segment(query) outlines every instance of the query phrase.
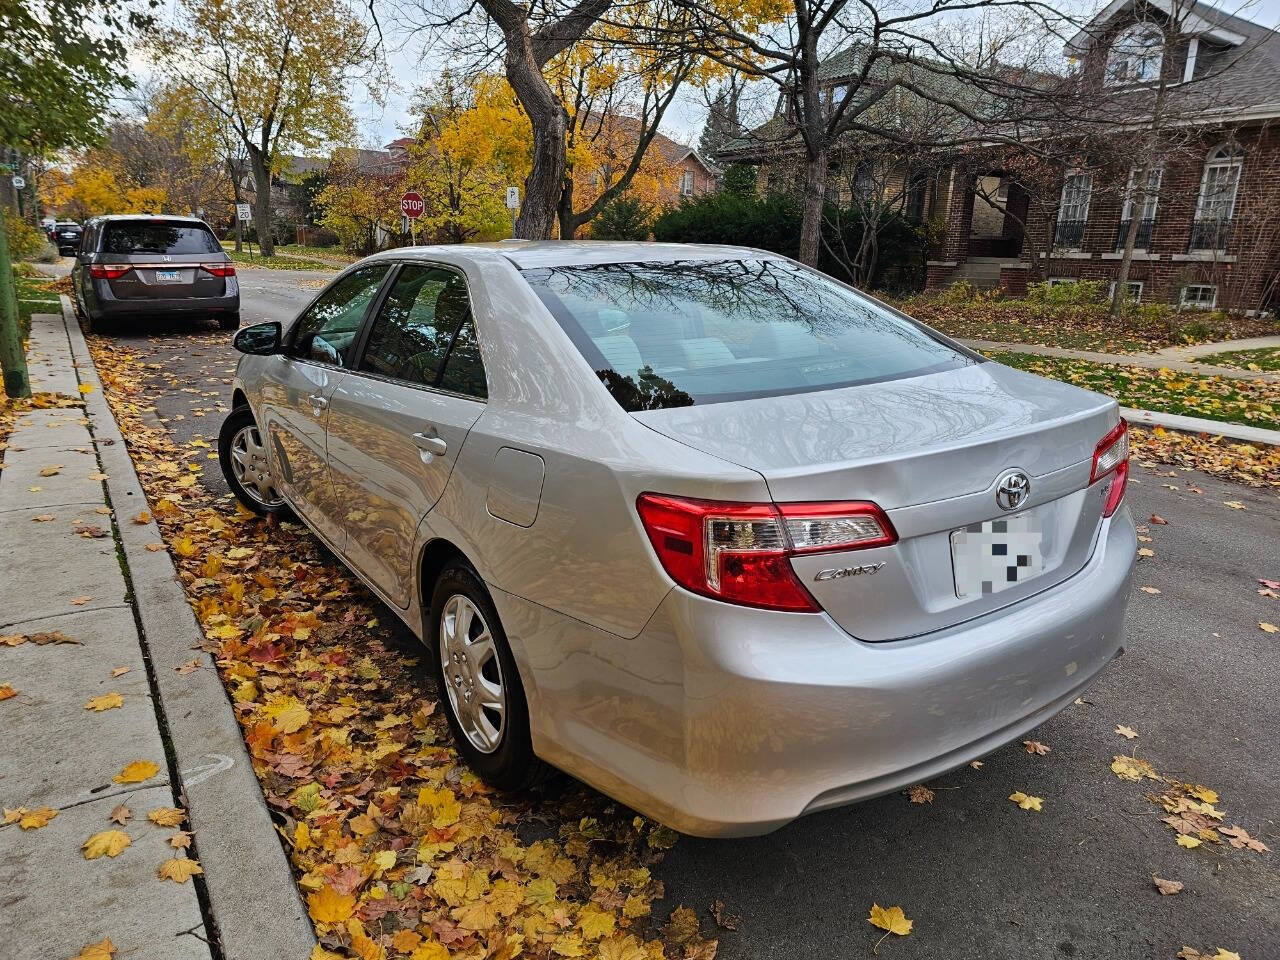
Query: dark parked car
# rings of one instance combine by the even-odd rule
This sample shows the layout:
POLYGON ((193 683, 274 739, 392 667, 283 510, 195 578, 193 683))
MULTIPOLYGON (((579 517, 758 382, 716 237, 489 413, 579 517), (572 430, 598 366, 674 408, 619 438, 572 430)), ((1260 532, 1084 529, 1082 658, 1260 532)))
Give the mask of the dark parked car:
POLYGON ((82 235, 82 227, 73 221, 56 222, 49 230, 49 236, 50 242, 56 245, 60 254, 66 256, 72 256, 76 254, 80 246, 82 235))
POLYGON ((86 319, 90 330, 101 327, 104 320, 121 317, 196 316, 216 318, 221 328, 231 330, 239 326, 239 289, 234 265, 207 224, 197 218, 137 215, 98 217, 88 222, 72 274, 73 297, 78 313, 86 319))

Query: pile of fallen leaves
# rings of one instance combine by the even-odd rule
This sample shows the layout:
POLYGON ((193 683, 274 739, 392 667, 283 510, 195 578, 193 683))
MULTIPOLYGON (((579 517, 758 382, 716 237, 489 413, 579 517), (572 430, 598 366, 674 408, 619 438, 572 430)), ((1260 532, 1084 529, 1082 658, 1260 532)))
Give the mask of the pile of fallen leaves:
POLYGON ((298 523, 256 518, 227 498, 215 498, 199 482, 203 462, 215 455, 203 439, 182 450, 158 426, 142 380, 143 366, 135 352, 95 340, 90 341, 96 364, 146 492, 235 707, 256 771, 294 866, 321 944, 314 957, 353 956, 364 960, 589 956, 619 960, 714 957, 717 941, 702 938, 698 914, 679 907, 663 925, 649 916, 664 890, 649 871, 677 835, 582 786, 561 781, 553 798, 512 797, 493 792, 460 761, 411 637, 389 625, 371 595, 298 523))
POLYGON ((983 294, 970 301, 958 301, 943 294, 924 294, 893 303, 909 315, 953 337, 1103 351, 1113 353, 1150 352, 1181 344, 1221 341, 1277 334, 1277 325, 1271 318, 1219 313, 1182 313, 1149 307, 1125 313, 1121 318, 1110 317, 1107 304, 1073 305, 1049 304, 1022 299, 1000 299, 983 294))
POLYGON ((1161 464, 1200 470, 1228 480, 1259 487, 1280 487, 1280 446, 1254 445, 1203 434, 1190 434, 1167 430, 1161 427, 1150 428, 1130 427, 1130 439, 1134 458, 1146 466, 1161 464))

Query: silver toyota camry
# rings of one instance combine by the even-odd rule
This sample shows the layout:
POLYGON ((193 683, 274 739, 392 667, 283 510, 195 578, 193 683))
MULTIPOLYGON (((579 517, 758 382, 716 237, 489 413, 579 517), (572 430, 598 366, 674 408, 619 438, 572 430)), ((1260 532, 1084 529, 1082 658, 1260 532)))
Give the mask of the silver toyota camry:
POLYGON ((781 256, 744 248, 650 244, 509 242, 394 250, 359 262, 340 275, 291 323, 242 328, 233 408, 220 433, 220 459, 236 497, 256 512, 294 511, 425 642, 458 749, 478 774, 502 789, 522 789, 554 766, 678 830, 699 835, 761 834, 802 815, 923 782, 1020 737, 1073 701, 1120 652, 1137 535, 1123 502, 1129 465, 1127 431, 1113 399, 994 364, 875 300, 781 256))

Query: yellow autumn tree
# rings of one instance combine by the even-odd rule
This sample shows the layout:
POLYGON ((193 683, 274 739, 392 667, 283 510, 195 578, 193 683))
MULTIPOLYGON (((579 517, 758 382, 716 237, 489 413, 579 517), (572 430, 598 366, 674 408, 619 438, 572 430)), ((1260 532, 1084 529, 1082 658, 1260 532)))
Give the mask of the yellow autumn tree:
POLYGON ((45 206, 59 215, 82 221, 97 215, 157 212, 165 210, 167 197, 164 188, 152 186, 145 187, 130 184, 119 176, 114 168, 114 161, 108 151, 98 149, 85 152, 68 170, 52 169, 40 181, 40 199, 45 206))
POLYGON ((506 80, 493 75, 480 75, 468 86, 452 73, 445 73, 436 83, 420 92, 416 106, 419 119, 418 137, 410 147, 405 183, 422 194, 427 209, 420 221, 424 236, 444 242, 462 242, 497 239, 511 235, 510 215, 505 205, 505 187, 523 182, 530 166, 530 126, 506 80))
POLYGON ((360 152, 341 147, 331 158, 328 170, 328 185, 317 195, 317 203, 322 210, 320 223, 334 232, 345 249, 353 253, 370 254, 398 237, 401 215, 400 200, 406 188, 402 172, 390 164, 373 164, 363 161, 360 152))

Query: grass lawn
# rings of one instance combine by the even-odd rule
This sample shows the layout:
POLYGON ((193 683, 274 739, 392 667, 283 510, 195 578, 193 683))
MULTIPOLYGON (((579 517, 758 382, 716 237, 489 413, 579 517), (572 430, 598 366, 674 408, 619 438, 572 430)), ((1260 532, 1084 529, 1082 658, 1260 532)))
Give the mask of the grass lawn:
POLYGON ((40 277, 14 276, 19 317, 18 317, 21 336, 26 339, 30 332, 30 318, 33 313, 60 313, 61 307, 58 293, 54 285, 58 282, 52 278, 40 277))
POLYGON ((1223 366, 1229 366, 1258 371, 1280 371, 1280 348, 1266 348, 1254 350, 1228 352, 1197 358, 1197 362, 1223 366))
POLYGON ((235 263, 246 266, 286 270, 330 270, 335 269, 331 263, 291 256, 279 256, 265 257, 247 252, 237 253, 232 249, 227 249, 227 253, 235 263))
POLYGON ((1232 380, 1216 377, 1191 375, 1164 369, 1104 365, 1078 360, 1053 358, 993 351, 988 355, 997 362, 1113 396, 1122 406, 1245 424, 1271 429, 1280 429, 1280 384, 1248 380, 1232 380))
POLYGON ((1110 317, 1104 304, 1072 305, 1047 304, 1027 300, 979 298, 955 303, 944 295, 922 295, 891 302, 913 317, 955 338, 1031 344, 1114 353, 1153 352, 1164 347, 1280 333, 1280 326, 1272 318, 1235 316, 1216 312, 1177 312, 1154 304, 1131 309, 1118 320, 1110 317))
POLYGON ((277 245, 277 251, 295 256, 310 257, 316 257, 344 263, 354 263, 364 257, 347 253, 337 246, 329 247, 311 247, 295 244, 277 245))

